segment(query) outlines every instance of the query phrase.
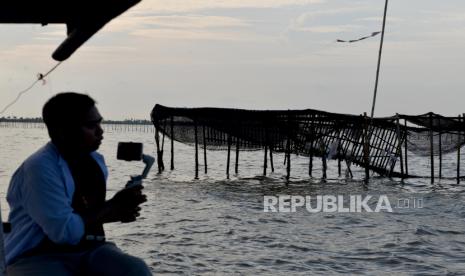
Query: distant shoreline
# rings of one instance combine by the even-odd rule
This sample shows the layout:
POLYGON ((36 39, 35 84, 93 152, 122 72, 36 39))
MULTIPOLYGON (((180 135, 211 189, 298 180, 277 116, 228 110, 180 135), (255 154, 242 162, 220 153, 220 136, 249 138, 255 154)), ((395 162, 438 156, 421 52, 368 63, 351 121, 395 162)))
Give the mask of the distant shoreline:
MULTIPOLYGON (((35 118, 27 118, 19 117, 12 116, 14 117, 0 117, 0 124, 1 122, 14 123, 43 123, 43 119, 39 117, 35 118)), ((105 120, 101 123, 104 124, 116 124, 135 125, 152 125, 152 122, 148 120, 126 119, 124 120, 105 120)))

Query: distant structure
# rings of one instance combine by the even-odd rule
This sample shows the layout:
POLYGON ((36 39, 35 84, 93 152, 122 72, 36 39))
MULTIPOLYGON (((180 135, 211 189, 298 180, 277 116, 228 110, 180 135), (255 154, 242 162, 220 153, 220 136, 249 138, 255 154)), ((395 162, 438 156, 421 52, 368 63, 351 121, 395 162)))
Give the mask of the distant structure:
POLYGON ((268 157, 273 171, 273 153, 285 153, 288 180, 291 172, 290 154, 296 154, 309 157, 309 175, 312 175, 314 157, 322 158, 323 177, 326 177, 326 160, 337 159, 339 175, 341 171, 341 162, 345 164, 351 176, 351 164, 365 168, 365 179, 369 180, 370 170, 382 176, 407 178, 420 176, 409 173, 408 164, 408 153, 417 155, 430 157, 431 183, 435 179, 434 160, 435 156, 439 156, 439 178, 442 178, 442 154, 457 151, 457 175, 453 177, 460 181, 460 149, 465 141, 465 123, 462 117, 446 117, 432 113, 417 116, 399 115, 372 119, 366 115, 352 115, 331 113, 311 109, 301 110, 292 110, 264 111, 216 108, 174 108, 156 104, 152 111, 151 116, 155 129, 155 137, 158 154, 159 172, 164 171, 163 152, 165 136, 171 139, 171 157, 170 168, 174 170, 174 140, 195 147, 195 177, 198 178, 199 164, 199 148, 203 149, 204 169, 207 174, 207 149, 228 151, 226 176, 229 178, 231 150, 235 150, 235 170, 237 174, 240 151, 264 149, 264 175, 268 168, 268 157), (400 161, 397 171, 393 170, 400 161))
MULTIPOLYGON (((101 123, 105 131, 110 130, 118 132, 153 132, 154 130, 152 124, 149 120, 131 119, 127 119, 123 120, 105 120, 101 123)), ((41 117, 31 118, 16 117, 14 116, 12 117, 0 117, 0 128, 38 128, 42 129, 46 127, 41 117)))

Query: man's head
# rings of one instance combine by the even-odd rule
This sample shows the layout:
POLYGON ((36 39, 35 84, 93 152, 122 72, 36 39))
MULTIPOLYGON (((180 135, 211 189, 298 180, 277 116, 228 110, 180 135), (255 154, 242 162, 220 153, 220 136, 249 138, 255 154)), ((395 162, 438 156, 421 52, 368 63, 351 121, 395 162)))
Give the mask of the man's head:
POLYGON ((103 137, 103 131, 100 124, 103 119, 95 106, 95 101, 87 95, 70 92, 57 94, 53 97, 44 105, 42 113, 43 119, 47 127, 52 142, 60 148, 69 151, 86 153, 96 150, 99 146, 103 137))

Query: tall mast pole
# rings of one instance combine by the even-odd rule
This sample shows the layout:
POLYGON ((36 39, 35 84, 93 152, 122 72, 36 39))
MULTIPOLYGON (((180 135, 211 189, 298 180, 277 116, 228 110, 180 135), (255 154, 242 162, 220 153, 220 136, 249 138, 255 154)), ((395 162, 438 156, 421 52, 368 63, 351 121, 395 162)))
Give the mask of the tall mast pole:
POLYGON ((387 10, 388 4, 388 0, 385 0, 385 4, 382 29, 380 45, 379 52, 377 68, 375 85, 371 113, 371 118, 375 117, 374 116, 377 92, 379 77, 380 68, 382 53, 384 38, 386 19, 387 10))

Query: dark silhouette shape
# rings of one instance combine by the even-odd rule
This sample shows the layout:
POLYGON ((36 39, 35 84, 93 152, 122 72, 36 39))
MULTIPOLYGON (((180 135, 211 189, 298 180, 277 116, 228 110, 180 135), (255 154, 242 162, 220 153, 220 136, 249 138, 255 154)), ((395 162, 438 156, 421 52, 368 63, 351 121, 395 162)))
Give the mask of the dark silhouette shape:
POLYGON ((106 0, 92 1, 88 0, 76 1, 48 0, 44 1, 22 0, 16 0, 14 1, 4 1, 1 6, 0 11, 0 23, 40 24, 44 25, 51 24, 66 24, 67 28, 67 37, 51 56, 56 60, 61 61, 65 60, 72 54, 84 43, 106 24, 139 2, 141 0, 106 0))

